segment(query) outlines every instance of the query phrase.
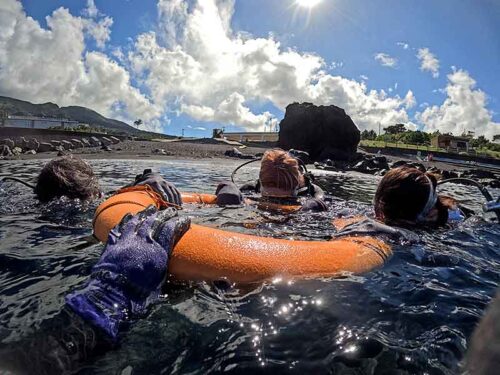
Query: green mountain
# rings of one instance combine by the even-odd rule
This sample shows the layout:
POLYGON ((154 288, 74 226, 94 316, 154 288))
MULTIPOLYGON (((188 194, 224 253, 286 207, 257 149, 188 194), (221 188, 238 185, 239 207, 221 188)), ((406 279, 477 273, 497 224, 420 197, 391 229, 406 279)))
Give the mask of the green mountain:
POLYGON ((101 127, 113 133, 123 133, 137 135, 142 132, 131 126, 121 121, 107 118, 89 108, 77 106, 59 107, 57 104, 51 103, 36 104, 8 97, 0 96, 0 113, 2 111, 8 115, 28 116, 64 118, 88 124, 92 127, 101 127))

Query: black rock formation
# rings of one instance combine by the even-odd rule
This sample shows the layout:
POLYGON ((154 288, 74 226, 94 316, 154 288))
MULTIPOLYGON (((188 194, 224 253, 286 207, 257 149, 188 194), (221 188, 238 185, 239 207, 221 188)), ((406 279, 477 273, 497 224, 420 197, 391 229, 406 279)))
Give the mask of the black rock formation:
POLYGON ((284 149, 296 149, 308 152, 312 160, 321 161, 326 159, 341 160, 350 160, 356 157, 357 146, 360 140, 360 131, 343 109, 333 105, 327 106, 319 106, 309 103, 294 103, 287 106, 285 116, 280 124, 280 128, 278 146, 284 149))

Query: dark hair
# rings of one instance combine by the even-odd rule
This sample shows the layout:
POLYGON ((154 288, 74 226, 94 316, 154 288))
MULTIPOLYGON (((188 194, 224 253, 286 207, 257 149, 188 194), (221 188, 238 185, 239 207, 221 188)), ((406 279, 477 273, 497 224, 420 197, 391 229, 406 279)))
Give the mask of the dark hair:
MULTIPOLYGON (((374 204, 375 214, 378 219, 386 223, 399 224, 406 222, 415 222, 425 207, 429 198, 430 189, 435 189, 437 185, 437 180, 433 175, 421 171, 413 167, 403 166, 391 170, 385 175, 379 184, 375 195, 374 204)), ((443 225, 448 219, 448 212, 445 197, 438 197, 435 207, 438 209, 437 225, 443 225)))
POLYGON ((57 197, 66 196, 73 199, 76 198, 83 200, 89 200, 95 197, 99 196, 100 192, 97 178, 94 173, 91 166, 83 160, 73 155, 65 155, 67 156, 58 157, 48 162, 43 168, 38 177, 36 186, 34 191, 40 201, 45 202, 57 197))

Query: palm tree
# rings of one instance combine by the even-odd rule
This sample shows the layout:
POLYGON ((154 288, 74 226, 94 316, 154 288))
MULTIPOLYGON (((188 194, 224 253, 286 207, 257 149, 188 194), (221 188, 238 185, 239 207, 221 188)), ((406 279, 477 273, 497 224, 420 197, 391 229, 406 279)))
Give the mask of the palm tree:
POLYGON ((138 128, 139 128, 139 126, 143 123, 141 119, 136 119, 138 120, 134 121, 134 125, 138 128))

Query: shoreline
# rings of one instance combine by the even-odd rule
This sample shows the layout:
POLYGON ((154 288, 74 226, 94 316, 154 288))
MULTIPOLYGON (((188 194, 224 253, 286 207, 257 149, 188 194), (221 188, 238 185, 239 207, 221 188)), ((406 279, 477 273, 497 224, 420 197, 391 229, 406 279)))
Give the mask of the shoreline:
MULTIPOLYGON (((111 145, 109 151, 104 150, 100 147, 94 147, 78 148, 67 152, 88 160, 170 160, 178 159, 195 160, 208 160, 215 159, 240 161, 244 163, 245 159, 226 156, 225 153, 235 148, 244 154, 254 156, 262 153, 269 148, 261 145, 236 147, 231 144, 194 141, 177 141, 173 142, 151 141, 136 141, 127 140, 111 145)), ((364 152, 368 155, 384 156, 388 163, 403 160, 407 162, 423 164, 427 169, 434 167, 444 171, 450 171, 460 172, 474 170, 488 170, 480 166, 468 165, 461 165, 444 161, 420 161, 408 155, 380 155, 364 152)), ((6 158, 1 161, 28 160, 47 160, 57 157, 58 151, 53 151, 35 154, 22 154, 6 158)))

